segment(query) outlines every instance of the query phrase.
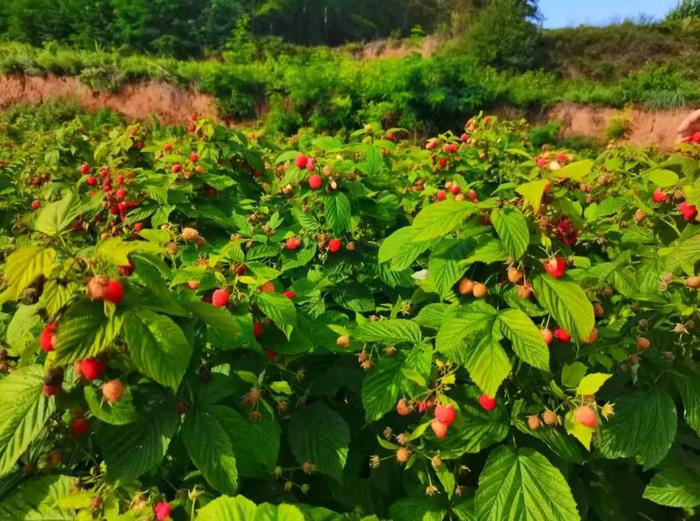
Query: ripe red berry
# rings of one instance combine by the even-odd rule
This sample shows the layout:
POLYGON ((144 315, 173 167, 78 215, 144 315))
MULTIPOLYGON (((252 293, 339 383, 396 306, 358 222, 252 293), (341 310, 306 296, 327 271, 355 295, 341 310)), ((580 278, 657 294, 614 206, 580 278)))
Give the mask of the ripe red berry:
POLYGON ((40 346, 42 350, 46 352, 50 352, 54 350, 55 346, 55 336, 57 329, 57 324, 53 322, 46 324, 40 335, 40 346))
POLYGON ((441 405, 437 405, 434 412, 435 418, 438 422, 442 423, 449 427, 456 419, 456 412, 454 406, 450 404, 445 406, 441 405))
POLYGON ((104 299, 115 304, 115 305, 119 305, 123 299, 125 294, 124 288, 121 282, 112 278, 108 283, 107 287, 107 291, 104 299))
POLYGON ((106 400, 112 403, 119 401, 123 394, 124 390, 124 384, 118 379, 114 379, 103 384, 102 389, 102 394, 106 400))
POLYGON ((316 163, 315 163, 314 159, 310 158, 307 163, 306 166, 307 171, 311 172, 315 171, 316 167, 316 163))
POLYGON ((116 176, 116 182, 119 186, 120 185, 124 184, 125 179, 124 175, 120 174, 116 176))
POLYGON ((256 321, 253 324, 253 331, 255 338, 259 338, 261 337, 263 333, 263 329, 260 323, 256 321))
POLYGON ((431 422, 431 427, 434 433, 439 440, 445 438, 448 432, 449 425, 443 423, 436 419, 431 422))
POLYGON ((296 156, 295 161, 295 165, 300 169, 302 169, 306 167, 309 159, 306 155, 300 153, 296 156))
POLYGON ((283 292, 283 294, 284 296, 289 299, 294 299, 296 295, 296 293, 292 290, 287 290, 283 292))
POLYGON ((564 258, 558 257, 552 257, 544 263, 544 268, 546 272, 550 275, 555 278, 560 278, 564 276, 566 272, 566 262, 564 258))
POLYGON ((683 219, 688 222, 694 219, 698 215, 697 207, 688 203, 685 201, 678 204, 678 210, 681 214, 683 219))
POLYGON ((652 195, 652 201, 658 204, 662 203, 666 201, 667 195, 664 191, 659 188, 656 188, 652 195))
POLYGON ((297 250, 299 246, 300 246, 302 241, 297 237, 292 237, 286 240, 285 246, 287 250, 293 251, 297 250))
POLYGON ((559 327, 557 327, 554 331, 553 335, 559 342, 566 343, 568 344, 571 340, 571 335, 565 330, 559 327))
POLYGON ((447 165, 447 159, 443 158, 442 158, 438 160, 438 165, 439 163, 440 168, 445 168, 447 165))
POLYGON ((461 190, 460 186, 456 184, 453 184, 450 189, 451 193, 455 195, 459 194, 461 190))
POLYGON ((74 437, 78 438, 82 438, 88 434, 90 428, 90 424, 88 420, 82 417, 72 418, 70 425, 70 430, 74 437))
POLYGON ((31 208, 34 209, 38 209, 41 205, 40 201, 38 200, 33 200, 31 204, 31 208))
POLYGON ((436 197, 437 201, 441 201, 446 199, 447 195, 446 191, 445 190, 441 190, 437 193, 436 197))
POLYGON ((173 145, 169 143, 163 145, 163 150, 166 152, 171 152, 173 148, 173 145))
POLYGON ((462 133, 460 137, 460 141, 463 142, 464 142, 468 141, 469 137, 467 133, 462 133))
POLYGON ((125 198, 127 194, 127 191, 123 188, 121 187, 117 189, 115 193, 116 197, 121 200, 125 198))
POLYGON ((170 518, 170 514, 172 513, 173 509, 169 503, 163 502, 157 503, 153 510, 155 512, 157 521, 165 521, 170 518))
POLYGON ((79 362, 78 367, 79 374, 86 380, 91 381, 98 379, 103 375, 106 369, 106 364, 102 360, 95 358, 86 358, 79 362))
POLYGON ((198 153, 192 152, 189 157, 189 159, 192 163, 196 163, 199 159, 198 153))
POLYGON ((124 265, 118 266, 118 271, 121 276, 126 277, 130 276, 132 275, 134 270, 134 266, 130 264, 126 265, 124 265))
POLYGON ((321 188, 323 184, 323 181, 320 175, 316 174, 314 174, 309 177, 308 182, 309 187, 314 190, 317 190, 321 188))
POLYGON ((496 397, 491 397, 486 394, 481 394, 478 399, 479 404, 485 411, 490 412, 495 409, 496 405, 496 397))
POLYGON ((97 185, 99 181, 98 180, 95 176, 90 176, 86 178, 86 182, 88 186, 95 186, 97 185))
POLYGON ((85 163, 81 165, 79 169, 81 174, 86 175, 90 172, 90 165, 86 163, 85 163))
POLYGON ((180 164, 175 164, 171 167, 171 171, 174 175, 175 174, 179 173, 182 169, 182 168, 180 164))
POLYGON ((228 304, 230 296, 229 291, 222 289, 218 289, 213 292, 212 297, 212 305, 216 307, 222 307, 228 304))
POLYGON ((574 415, 576 422, 587 427, 591 428, 595 428, 597 424, 597 416, 594 410, 590 407, 586 405, 578 407, 575 411, 574 415))
POLYGON ((331 253, 335 253, 341 250, 342 248, 342 242, 338 239, 330 239, 328 243, 328 251, 331 253))
POLYGON ((137 233, 143 230, 144 226, 143 223, 138 222, 136 223, 135 223, 133 228, 136 233, 137 231, 137 233))
POLYGON ((264 293, 274 293, 275 291, 275 286, 273 282, 271 281, 267 281, 260 286, 260 291, 264 293))
POLYGON ((191 122, 187 125, 187 131, 191 133, 195 132, 196 128, 196 127, 195 123, 191 122))

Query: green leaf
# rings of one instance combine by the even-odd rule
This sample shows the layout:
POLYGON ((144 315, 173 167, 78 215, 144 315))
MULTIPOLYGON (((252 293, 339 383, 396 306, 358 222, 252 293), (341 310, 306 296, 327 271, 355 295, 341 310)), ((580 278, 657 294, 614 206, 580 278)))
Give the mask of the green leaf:
POLYGON ((576 394, 580 396, 583 395, 594 395, 612 375, 603 373, 593 373, 583 377, 580 381, 577 388, 576 394))
POLYGON ((523 196, 526 205, 532 208, 535 214, 538 214, 540 210, 541 202, 545 187, 547 183, 547 180, 538 180, 522 184, 516 188, 516 192, 523 196))
POLYGON ((186 415, 182 427, 182 439, 193 462, 200 471, 208 483, 215 489, 223 493, 235 493, 238 483, 238 474, 236 464, 236 460, 231 441, 225 428, 215 415, 207 410, 195 410, 194 412, 186 415))
POLYGON ((102 423, 96 433, 96 439, 107 466, 107 478, 111 481, 128 481, 137 479, 147 472, 152 470, 160 464, 177 429, 178 421, 174 400, 158 396, 158 400, 150 404, 147 410, 142 411, 142 419, 136 422, 121 426, 114 426, 102 423))
POLYGON ((264 503, 258 506, 258 510, 254 521, 304 521, 307 519, 297 506, 295 505, 284 503, 277 505, 273 505, 269 503, 264 503))
POLYGON ((76 519, 72 510, 56 506, 57 500, 70 494, 70 490, 74 486, 76 479, 70 476, 62 475, 49 475, 30 479, 20 484, 8 495, 2 498, 0 502, 0 521, 68 521, 76 519))
POLYGON ((111 404, 102 398, 101 394, 94 386, 85 386, 84 391, 85 399, 92 414, 101 421, 113 425, 124 425, 138 421, 140 417, 133 404, 133 399, 130 388, 126 388, 121 398, 116 402, 111 404))
POLYGON ((192 353, 192 347, 181 329, 172 319, 149 310, 142 309, 129 311, 125 319, 124 336, 129 348, 132 361, 140 372, 161 384, 177 390, 188 366, 192 353))
POLYGON ((571 491, 566 481, 558 469, 551 464, 543 455, 530 448, 517 449, 502 446, 491 452, 479 478, 479 486, 475 495, 477 518, 481 521, 501 521, 505 520, 520 521, 575 521, 581 519, 571 491))
POLYGON ((574 362, 570 365, 566 364, 562 367, 561 380, 562 385, 571 388, 577 387, 579 383, 584 376, 588 369, 586 365, 581 362, 574 362))
POLYGON ((16 462, 28 448, 31 442, 41 434, 47 421, 53 413, 55 408, 55 399, 44 397, 42 392, 44 381, 44 372, 41 366, 31 365, 19 369, 0 380, 0 439, 0 476, 5 475, 15 468, 16 462))
POLYGON ((377 364, 365 377, 362 386, 362 402, 367 423, 378 420, 395 407, 401 390, 401 383, 403 376, 401 371, 402 365, 402 359, 398 356, 381 358, 377 364))
POLYGON ((511 364, 509 358, 500 343, 501 336, 497 321, 493 321, 493 328, 485 330, 482 337, 478 340, 476 344, 470 345, 466 357, 465 364, 470 376, 483 392, 490 396, 495 396, 500 385, 511 372, 511 364))
POLYGON ((640 465, 652 467, 661 462, 666 455, 676 437, 677 418, 675 405, 671 397, 663 391, 657 389, 650 392, 633 394, 622 397, 615 402, 615 416, 601 427, 597 446, 603 455, 609 458, 617 458, 634 457, 640 465))
POLYGON ((420 310, 414 319, 416 323, 417 323, 422 327, 435 330, 439 329, 446 311, 449 307, 449 304, 437 303, 433 303, 427 305, 420 310))
POLYGON ((534 278, 533 287, 537 300, 555 319, 559 325, 572 335, 577 341, 582 342, 588 339, 595 325, 595 319, 592 305, 582 288, 575 282, 563 279, 556 279, 548 275, 541 275, 534 278))
POLYGON ((325 474, 340 482, 347 458, 350 439, 350 431, 344 419, 337 413, 328 407, 322 402, 318 401, 293 413, 289 423, 288 439, 291 450, 299 464, 306 462, 312 463, 320 473, 325 474))
POLYGON ((392 271, 400 271, 409 268, 418 257, 432 245, 433 241, 422 241, 418 242, 413 240, 414 235, 414 231, 412 227, 405 227, 397 230, 383 240, 380 246, 378 254, 378 259, 380 263, 390 262, 392 271))
POLYGON ((129 265, 129 255, 136 252, 141 252, 159 254, 163 252, 163 248, 156 243, 143 241, 126 241, 118 237, 111 237, 104 241, 99 242, 95 251, 95 255, 109 262, 115 266, 129 265))
POLYGON ((575 410, 570 410, 565 414, 564 424, 566 433, 574 437, 589 451, 595 430, 580 423, 575 420, 575 410))
MULTIPOLYGON (((244 341, 246 336, 244 332, 240 321, 230 312, 224 308, 217 308, 208 303, 197 301, 187 302, 187 307, 194 315, 216 331, 220 335, 225 337, 227 346, 240 346, 244 341)), ((225 346, 217 346, 222 348, 225 346)))
POLYGON ((0 305, 10 300, 15 300, 21 296, 24 290, 28 287, 41 275, 48 278, 54 267, 54 262, 56 255, 56 251, 51 248, 32 246, 17 249, 6 258, 3 276, 4 274, 6 289, 0 295, 0 305))
POLYGON ((561 178, 565 178, 575 180, 580 180, 589 175, 594 164, 594 160, 579 160, 566 165, 556 172, 556 175, 561 178))
POLYGON ((56 361, 62 364, 68 364, 85 358, 94 356, 108 349, 114 340, 118 336, 122 326, 122 316, 117 313, 108 318, 105 314, 103 303, 85 299, 81 299, 71 305, 58 323, 56 346, 56 361))
POLYGON ((7 327, 5 334, 6 340, 12 349, 12 352, 18 355, 22 353, 29 343, 33 342, 35 338, 33 332, 34 328, 40 324, 41 319, 37 312, 37 305, 30 306, 19 304, 7 327))
POLYGON ((419 325, 409 320, 401 319, 387 319, 374 322, 367 322, 357 327, 353 336, 358 340, 369 342, 378 342, 387 345, 403 342, 417 343, 421 341, 422 336, 419 325))
POLYGON ((501 209, 497 208, 492 211, 491 216, 491 220, 498 235, 510 256, 516 260, 522 257, 526 250, 529 244, 530 238, 529 230, 527 221, 522 213, 517 207, 507 206, 501 209))
POLYGON ((328 196, 324 198, 325 214, 326 224, 332 229, 334 233, 342 233, 348 230, 351 222, 351 205, 349 200, 346 195, 341 192, 335 192, 334 195, 328 196))
POLYGON ((258 508, 253 502, 242 496, 239 495, 233 498, 226 496, 222 496, 210 502, 205 506, 197 511, 196 521, 257 521, 257 515, 258 508))
POLYGON ((678 184, 679 177, 674 171, 660 168, 656 168, 644 174, 642 176, 656 187, 667 188, 678 184))
POLYGON ((281 428, 273 412, 267 404, 260 402, 261 419, 255 422, 229 407, 218 405, 211 407, 212 413, 221 424, 229 435, 236 458, 236 464, 239 475, 249 477, 260 477, 270 473, 276 466, 280 445, 281 428))
POLYGON ((75 196, 72 192, 67 192, 65 196, 59 201, 49 203, 42 208, 34 224, 35 230, 50 236, 54 236, 58 235, 70 225, 81 212, 81 208, 75 196))
POLYGON ((409 498, 401 499, 390 506, 389 511, 390 518, 394 521, 443 521, 447 512, 447 507, 444 501, 438 498, 422 497, 409 498))
POLYGON ((660 471, 656 473, 644 491, 643 497, 661 505, 678 508, 690 509, 700 505, 700 460, 688 453, 683 453, 681 457, 671 459, 668 463, 664 463, 660 471))
POLYGON ((683 403, 684 411, 684 417, 689 426, 700 436, 700 375, 694 372, 687 374, 674 373, 673 380, 677 387, 683 403))
POLYGON ((261 293, 256 298, 255 302, 263 313, 272 320, 275 324, 285 335, 289 339, 294 328, 297 327, 297 316, 296 309, 292 301, 281 294, 275 293, 261 293))
POLYGON ((542 336, 539 329, 530 318, 523 311, 516 309, 508 309, 501 312, 498 316, 501 331, 505 337, 510 340, 514 351, 521 360, 534 367, 545 371, 549 371, 549 349, 542 336))
POLYGON ((470 202, 450 199, 425 207, 416 217, 411 226, 413 233, 411 240, 415 242, 421 242, 443 237, 462 224, 463 221, 478 210, 478 206, 470 202))
POLYGON ((468 346, 475 344, 484 333, 492 329, 497 313, 495 308, 481 301, 477 301, 468 305, 457 308, 449 308, 444 313, 441 326, 436 337, 436 349, 446 355, 450 360, 462 364, 466 361, 468 346))
POLYGON ((429 280, 433 282, 438 291, 441 296, 445 296, 450 293, 454 284, 460 279, 464 272, 460 262, 472 248, 470 243, 462 241, 450 239, 446 239, 433 248, 428 265, 429 280))

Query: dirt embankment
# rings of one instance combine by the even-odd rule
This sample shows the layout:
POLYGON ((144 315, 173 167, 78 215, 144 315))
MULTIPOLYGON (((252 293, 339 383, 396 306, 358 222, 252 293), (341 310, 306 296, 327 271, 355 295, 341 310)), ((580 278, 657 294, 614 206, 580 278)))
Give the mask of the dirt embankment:
POLYGON ((89 110, 110 109, 127 117, 137 119, 148 119, 153 115, 166 124, 183 123, 191 113, 214 117, 217 117, 216 104, 212 96, 187 89, 183 89, 166 82, 158 81, 141 82, 125 85, 117 92, 94 91, 74 77, 9 75, 0 77, 0 109, 20 102, 37 104, 52 99, 70 100, 89 110))
MULTIPOLYGON (((39 103, 53 99, 72 100, 88 110, 110 109, 130 118, 146 120, 154 116, 167 125, 183 123, 191 113, 217 118, 216 101, 212 96, 189 89, 184 89, 162 81, 139 82, 125 85, 117 92, 95 92, 74 77, 16 75, 12 76, 0 76, 0 109, 16 103, 39 103)), ((538 124, 553 120, 561 122, 561 132, 564 137, 581 136, 596 138, 605 138, 606 131, 614 118, 623 118, 629 123, 625 141, 643 147, 654 145, 660 148, 670 148, 677 142, 676 129, 691 109, 681 109, 665 111, 652 111, 640 108, 616 109, 569 103, 563 103, 529 119, 538 124)), ((505 107, 495 112, 504 117, 521 117, 520 111, 505 107)))

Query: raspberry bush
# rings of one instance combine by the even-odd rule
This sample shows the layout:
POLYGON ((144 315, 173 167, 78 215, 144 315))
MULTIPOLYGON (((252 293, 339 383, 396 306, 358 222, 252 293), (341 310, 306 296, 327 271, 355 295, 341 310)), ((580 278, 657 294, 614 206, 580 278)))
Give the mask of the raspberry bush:
POLYGON ((211 520, 472 520, 689 519, 700 504, 700 372, 698 368, 699 148, 690 142, 670 155, 615 146, 601 152, 533 149, 525 125, 475 117, 460 136, 448 132, 419 147, 403 139, 405 131, 370 126, 342 138, 304 133, 285 141, 247 134, 195 117, 180 130, 75 119, 55 133, 25 120, 5 121, 0 154, 2 286, 0 399, 0 519, 211 520))

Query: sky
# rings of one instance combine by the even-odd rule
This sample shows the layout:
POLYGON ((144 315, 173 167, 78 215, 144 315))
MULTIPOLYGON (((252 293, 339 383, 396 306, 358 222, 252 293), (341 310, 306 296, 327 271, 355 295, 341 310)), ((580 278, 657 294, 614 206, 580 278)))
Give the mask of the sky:
POLYGON ((575 26, 583 24, 590 25, 604 25, 611 22, 624 20, 626 18, 637 18, 641 14, 649 15, 655 18, 660 19, 678 4, 678 0, 539 0, 540 11, 544 17, 543 25, 547 28, 555 28, 569 26, 575 26))

